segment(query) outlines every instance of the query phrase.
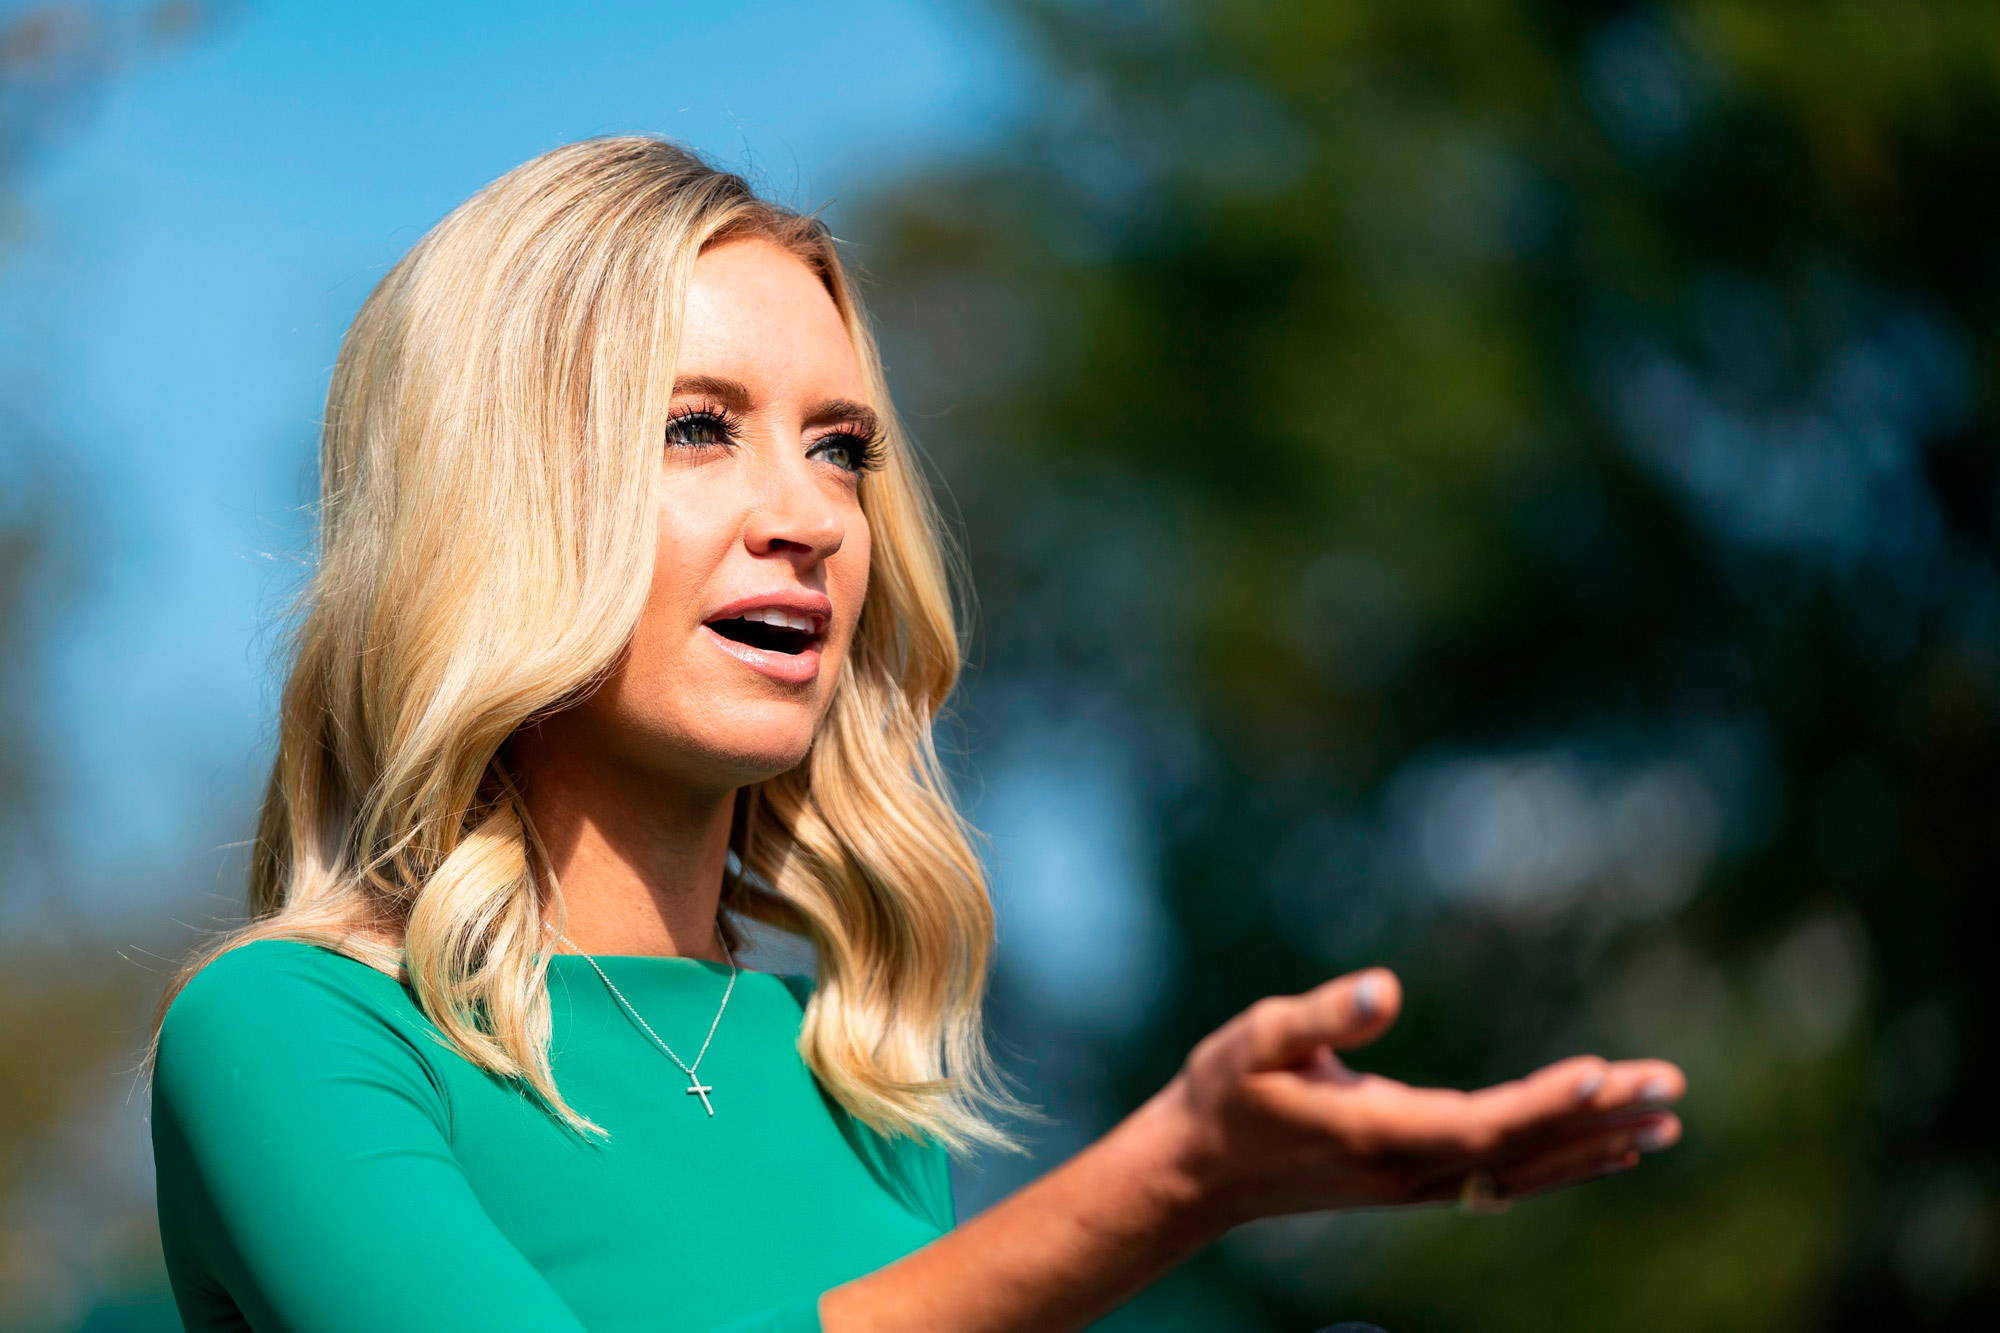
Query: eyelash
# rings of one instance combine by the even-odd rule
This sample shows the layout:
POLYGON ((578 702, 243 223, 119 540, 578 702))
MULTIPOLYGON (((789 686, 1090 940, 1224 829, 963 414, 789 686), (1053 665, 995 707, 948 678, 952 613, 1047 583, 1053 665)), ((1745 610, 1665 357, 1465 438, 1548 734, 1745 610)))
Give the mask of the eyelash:
MULTIPOLYGON (((737 441, 742 424, 739 416, 720 404, 701 403, 683 407, 672 412, 666 430, 668 446, 685 448, 732 447, 737 441), (677 428, 693 422, 713 423, 724 439, 697 444, 681 443, 673 438, 677 428)), ((815 440, 809 452, 816 452, 831 441, 841 442, 851 449, 856 460, 855 466, 842 468, 857 475, 879 469, 883 460, 883 439, 880 431, 866 432, 850 426, 840 426, 815 440)))

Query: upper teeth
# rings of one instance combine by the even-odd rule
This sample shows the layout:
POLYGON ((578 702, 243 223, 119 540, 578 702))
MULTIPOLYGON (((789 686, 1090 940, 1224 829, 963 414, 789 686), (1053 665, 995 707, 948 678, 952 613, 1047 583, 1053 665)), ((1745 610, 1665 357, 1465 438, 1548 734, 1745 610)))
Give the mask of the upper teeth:
POLYGON ((810 617, 793 614, 774 607, 747 611, 740 618, 798 631, 811 632, 814 628, 814 622, 810 617))

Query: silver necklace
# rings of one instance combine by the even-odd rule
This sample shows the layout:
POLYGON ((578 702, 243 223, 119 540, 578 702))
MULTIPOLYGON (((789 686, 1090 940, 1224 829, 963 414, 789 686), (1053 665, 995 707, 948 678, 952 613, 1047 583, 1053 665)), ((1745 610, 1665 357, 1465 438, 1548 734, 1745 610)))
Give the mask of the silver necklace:
POLYGON ((594 958, 580 949, 565 935, 558 932, 558 939, 584 958, 597 973, 616 1000, 665 1054, 688 1075, 691 1085, 684 1091, 689 1095, 699 1095, 710 1117, 715 1113, 708 1096, 714 1086, 702 1084, 695 1072, 707 1050, 731 995, 738 971, 738 966, 717 921, 717 935, 732 966, 729 982, 701 1050, 692 1064, 685 1063, 658 1035, 618 989, 594 958))

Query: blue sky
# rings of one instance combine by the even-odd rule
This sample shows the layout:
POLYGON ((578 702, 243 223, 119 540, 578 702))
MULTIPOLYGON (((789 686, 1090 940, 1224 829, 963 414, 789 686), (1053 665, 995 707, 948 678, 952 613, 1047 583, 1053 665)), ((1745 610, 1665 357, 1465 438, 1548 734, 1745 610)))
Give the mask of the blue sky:
POLYGON ((200 910, 228 913, 240 897, 216 849, 244 833, 273 707, 271 632, 303 549, 313 433, 327 374, 346 323, 376 278, 452 205, 505 169, 562 142, 612 132, 661 132, 698 146, 791 203, 833 203, 911 168, 997 141, 1030 99, 1032 77, 1006 26, 968 0, 844 4, 246 4, 198 41, 133 68, 106 89, 79 130, 38 159, 24 184, 35 235, 0 268, 0 344, 60 454, 75 499, 86 584, 57 607, 42 721, 61 758, 52 779, 64 837, 93 911, 119 912, 185 898, 190 879, 211 881, 200 910))

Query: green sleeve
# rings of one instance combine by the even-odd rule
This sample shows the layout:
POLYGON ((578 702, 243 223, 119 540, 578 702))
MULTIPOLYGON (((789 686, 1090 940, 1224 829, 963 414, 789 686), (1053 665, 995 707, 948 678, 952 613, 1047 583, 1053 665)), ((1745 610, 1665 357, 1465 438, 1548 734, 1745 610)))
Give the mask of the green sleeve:
MULTIPOLYGON (((190 1333, 244 1325, 228 1314, 232 1302, 251 1329, 274 1333, 472 1333, 584 1333, 580 1319, 487 1215, 451 1150, 449 1101, 422 1050, 433 1038, 368 990, 371 978, 312 945, 263 940, 231 951, 208 965, 178 994, 163 1023, 154 1080, 152 1123, 162 1237, 178 1303, 190 1333)), ((730 1323, 727 1333, 819 1333, 816 1297, 730 1323)))

